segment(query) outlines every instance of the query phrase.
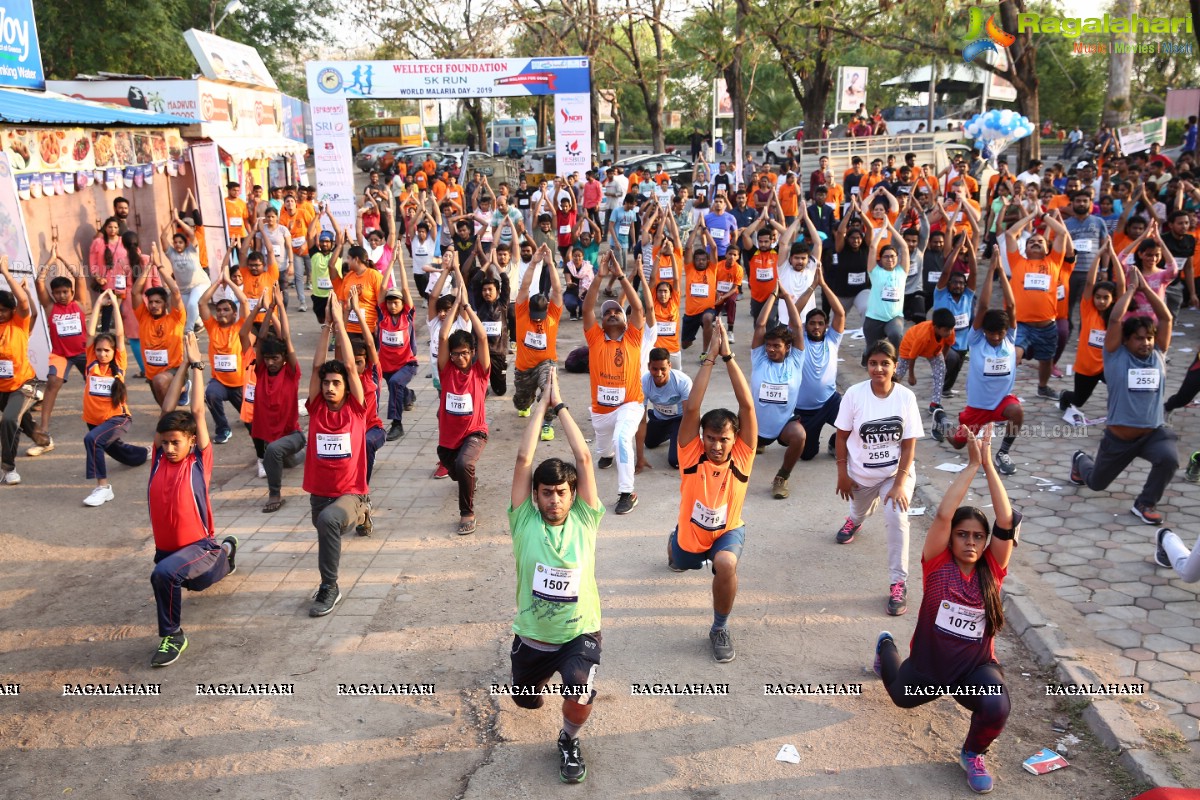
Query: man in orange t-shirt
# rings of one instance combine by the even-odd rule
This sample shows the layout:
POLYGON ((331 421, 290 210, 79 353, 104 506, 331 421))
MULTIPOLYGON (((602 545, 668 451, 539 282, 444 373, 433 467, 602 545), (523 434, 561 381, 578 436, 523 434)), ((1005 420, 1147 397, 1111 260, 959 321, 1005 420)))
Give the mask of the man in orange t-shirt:
POLYGON ((0 275, 10 287, 10 291, 0 291, 0 415, 0 485, 16 485, 22 480, 14 468, 21 429, 32 435, 34 425, 31 410, 36 401, 34 394, 21 392, 22 386, 35 380, 35 371, 29 357, 29 337, 37 313, 23 285, 8 270, 8 255, 0 252, 0 275))
POLYGON ((1017 363, 1029 357, 1038 361, 1038 396, 1055 400, 1060 396, 1048 386, 1057 345, 1057 290, 1064 261, 1065 242, 1070 237, 1058 211, 1044 213, 1037 209, 1006 230, 1006 244, 1016 311, 1017 331, 1015 346, 1017 363), (1024 228, 1039 218, 1055 235, 1052 249, 1047 246, 1046 236, 1035 232, 1026 240, 1024 257, 1018 249, 1018 237, 1024 228))
MULTIPOLYGON (((144 288, 153 269, 144 270, 135 283, 132 292, 133 309, 139 325, 146 380, 150 383, 155 400, 161 405, 177 369, 182 365, 184 328, 186 323, 186 309, 170 269, 155 263, 163 284, 158 287, 144 288)), ((153 248, 154 258, 158 259, 158 249, 156 243, 153 248)), ((192 388, 199 392, 199 387, 192 388)))
POLYGON ((712 564, 713 622, 709 633, 715 659, 719 662, 733 661, 735 654, 727 624, 737 592, 736 570, 745 539, 745 527, 741 514, 755 456, 758 428, 750 386, 734 359, 724 328, 718 321, 705 361, 701 364, 684 408, 678 436, 678 455, 681 479, 679 512, 676 527, 668 541, 668 568, 678 572, 701 569, 707 561, 712 564), (738 405, 737 415, 726 409, 713 409, 701 416, 703 400, 719 357, 724 362, 738 405))
POLYGON ((603 470, 617 464, 619 496, 614 513, 621 515, 630 513, 638 502, 634 489, 635 437, 642 418, 644 397, 641 382, 642 353, 645 316, 640 297, 610 251, 600 265, 600 272, 589 288, 583 308, 584 333, 589 349, 589 366, 592 401, 592 420, 599 466, 603 470), (595 309, 603 279, 614 273, 620 282, 630 312, 628 320, 620 303, 614 300, 606 300, 601 309, 598 323, 595 309))
MULTIPOLYGON (((543 244, 535 258, 526 269, 515 299, 514 312, 514 327, 516 338, 513 403, 520 416, 528 416, 540 393, 546 390, 548 377, 557 360, 556 348, 559 325, 564 308, 562 278, 558 270, 553 268, 553 255, 548 245, 543 244), (544 270, 549 274, 551 289, 549 296, 539 293, 531 295, 532 280, 544 270)), ((552 423, 558 414, 554 407, 547 407, 543 420, 542 441, 548 441, 554 438, 552 423)))
POLYGON ((232 431, 223 407, 227 401, 241 415, 246 374, 240 332, 247 306, 246 297, 239 287, 231 282, 226 274, 218 280, 211 284, 199 300, 199 315, 209 336, 208 355, 213 374, 204 390, 205 405, 212 415, 216 429, 213 441, 217 444, 224 444, 232 438, 232 431), (236 298, 237 304, 227 296, 213 304, 212 297, 224 285, 236 298))
POLYGON ((784 224, 789 227, 799 214, 799 189, 794 172, 789 171, 785 177, 785 181, 778 189, 777 193, 781 212, 784 216, 784 224))

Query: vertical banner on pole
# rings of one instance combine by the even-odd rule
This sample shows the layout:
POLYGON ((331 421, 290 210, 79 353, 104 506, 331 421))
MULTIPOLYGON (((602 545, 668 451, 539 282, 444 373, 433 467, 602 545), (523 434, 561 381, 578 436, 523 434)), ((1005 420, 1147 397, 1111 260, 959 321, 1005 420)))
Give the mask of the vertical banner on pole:
POLYGON ((744 132, 740 127, 734 130, 734 154, 736 166, 735 170, 735 174, 739 183, 747 183, 744 181, 743 168, 744 151, 743 136, 744 132))
POLYGON ((220 279, 220 268, 227 250, 226 224, 223 185, 220 180, 221 174, 218 147, 214 142, 191 145, 190 151, 196 199, 203 223, 198 235, 203 235, 209 262, 209 277, 215 281, 220 279))
POLYGON ((569 175, 576 172, 582 177, 591 167, 592 158, 591 145, 591 113, 590 94, 572 94, 555 94, 555 121, 556 169, 559 175, 569 175))
MULTIPOLYGON (((0 151, 0 220, 5 220, 6 224, 0 225, 0 253, 8 255, 10 272, 15 280, 20 281, 31 303, 36 303, 35 276, 37 266, 34 261, 19 200, 16 179, 9 160, 9 153, 0 151)), ((45 314, 39 314, 29 336, 29 357, 39 379, 45 379, 47 375, 50 344, 45 314)), ((0 278, 0 287, 10 289, 0 278)))

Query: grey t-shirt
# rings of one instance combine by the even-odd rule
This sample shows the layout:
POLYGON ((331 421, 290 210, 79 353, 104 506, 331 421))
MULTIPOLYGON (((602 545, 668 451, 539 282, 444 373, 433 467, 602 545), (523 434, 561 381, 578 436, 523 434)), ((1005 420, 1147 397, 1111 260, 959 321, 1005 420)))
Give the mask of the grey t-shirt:
POLYGON ((1107 424, 1143 428, 1156 428, 1164 425, 1165 375, 1165 363, 1161 354, 1156 348, 1147 359, 1137 358, 1127 347, 1122 346, 1113 352, 1103 351, 1104 377, 1108 390, 1108 403, 1107 424))
POLYGON ((206 286, 211 282, 200 264, 196 245, 189 244, 181 254, 172 247, 168 250, 166 254, 172 267, 176 283, 181 292, 187 292, 200 286, 206 286))
POLYGON ((1108 239, 1108 231, 1104 222, 1099 216, 1091 215, 1081 220, 1072 215, 1064 219, 1064 224, 1071 236, 1074 244, 1076 259, 1073 272, 1088 272, 1098 256, 1102 247, 1108 239))

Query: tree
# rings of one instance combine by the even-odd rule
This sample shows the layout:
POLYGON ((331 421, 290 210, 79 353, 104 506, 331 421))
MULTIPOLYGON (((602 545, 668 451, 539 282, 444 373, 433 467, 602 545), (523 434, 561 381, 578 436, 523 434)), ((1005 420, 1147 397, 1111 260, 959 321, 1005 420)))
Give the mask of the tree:
MULTIPOLYGON (((1132 109, 1130 91, 1133 72, 1134 53, 1128 47, 1122 52, 1113 52, 1108 58, 1108 89, 1102 122, 1115 127, 1130 122, 1132 109)), ((1138 12, 1139 6, 1138 0, 1115 0, 1111 12, 1113 16, 1129 17, 1138 12)), ((1121 34, 1113 34, 1113 42, 1119 42, 1128 46, 1134 44, 1135 36, 1131 31, 1121 34)))
POLYGON ((666 71, 668 66, 665 42, 666 36, 662 19, 666 0, 648 0, 648 11, 634 11, 630 0, 626 0, 625 11, 620 24, 621 35, 612 37, 611 44, 626 60, 633 69, 630 77, 640 91, 648 118, 655 152, 662 152, 665 148, 662 116, 666 100, 666 71), (649 59, 642 57, 643 40, 647 38, 652 42, 653 49, 649 59))

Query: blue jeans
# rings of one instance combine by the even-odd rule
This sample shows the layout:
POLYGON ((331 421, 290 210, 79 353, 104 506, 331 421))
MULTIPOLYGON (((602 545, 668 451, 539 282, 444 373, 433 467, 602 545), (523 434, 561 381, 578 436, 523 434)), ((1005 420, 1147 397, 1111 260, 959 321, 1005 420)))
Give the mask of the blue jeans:
POLYGON ((387 383, 389 392, 388 396, 387 417, 390 421, 402 422, 404 407, 406 403, 415 401, 416 392, 409 388, 409 384, 416 375, 418 368, 418 363, 414 361, 394 371, 382 374, 387 383))
POLYGON ((182 588, 187 587, 191 591, 201 591, 218 582, 229 573, 229 563, 225 549, 213 538, 204 538, 171 553, 156 550, 155 567, 150 578, 154 591, 157 609, 159 636, 177 635, 181 629, 181 616, 182 588))
POLYGON ((293 254, 293 287, 301 305, 304 305, 305 301, 304 291, 305 285, 305 277, 309 272, 311 268, 310 256, 305 255, 293 254))
POLYGON ((185 332, 192 330, 199 317, 199 299, 209 287, 209 284, 205 284, 180 293, 184 302, 186 310, 185 332))
POLYGON ((386 438, 383 427, 377 426, 367 429, 366 434, 367 480, 369 484, 373 471, 377 451, 385 444, 386 438))
POLYGON ((243 387, 227 387, 215 378, 211 378, 205 389, 205 403, 213 419, 217 436, 230 432, 231 428, 224 409, 225 402, 229 402, 240 415, 243 398, 243 387))
MULTIPOLYGON (((684 570, 701 569, 705 560, 714 561, 716 554, 722 551, 729 551, 740 561, 745 539, 745 525, 736 528, 727 530, 713 542, 712 546, 706 552, 698 553, 684 550, 678 543, 678 526, 673 531, 669 540, 670 553, 670 563, 674 568, 684 570)), ((715 563, 713 569, 715 575, 715 563)))
POLYGON ((105 453, 126 466, 134 467, 143 465, 148 460, 148 452, 145 447, 126 444, 120 438, 131 427, 131 417, 122 415, 115 416, 97 426, 89 425, 89 431, 84 440, 87 463, 86 474, 87 479, 107 479, 105 453))

